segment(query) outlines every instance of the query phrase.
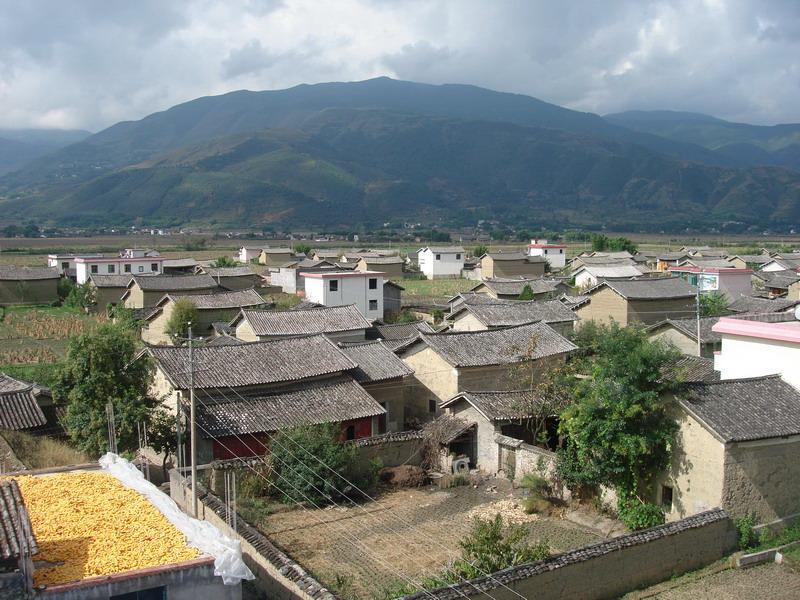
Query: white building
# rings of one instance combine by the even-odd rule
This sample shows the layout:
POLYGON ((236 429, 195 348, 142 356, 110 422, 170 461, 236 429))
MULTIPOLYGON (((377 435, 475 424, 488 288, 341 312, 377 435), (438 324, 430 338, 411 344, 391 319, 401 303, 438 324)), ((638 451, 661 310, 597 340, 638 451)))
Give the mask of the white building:
POLYGON ((76 274, 76 259, 80 257, 85 258, 102 258, 102 254, 86 255, 62 254, 50 254, 48 256, 47 263, 48 267, 59 269, 60 273, 74 278, 76 274))
POLYGON ((460 278, 464 264, 464 258, 465 252, 462 247, 439 247, 432 246, 419 249, 417 254, 419 267, 421 271, 428 279, 447 278, 460 278))
POLYGON ((246 247, 244 246, 239 248, 237 258, 238 262, 247 264, 254 260, 258 260, 262 249, 259 247, 246 247))
POLYGON ((305 279, 305 296, 307 300, 326 306, 342 306, 355 304, 364 317, 371 320, 383 318, 384 302, 383 295, 384 273, 373 271, 341 271, 337 272, 307 272, 299 274, 305 279))
POLYGON ((544 239, 532 239, 528 247, 528 256, 543 256, 549 263, 552 269, 560 269, 565 267, 566 263, 566 245, 548 244, 548 240, 544 239))
POLYGON ((714 368, 719 371, 722 379, 733 379, 778 374, 788 383, 800 389, 800 321, 771 323, 731 318, 721 318, 717 324, 713 326, 712 331, 721 334, 721 351, 715 355, 714 368))
POLYGON ((109 257, 96 256, 92 257, 75 257, 76 280, 78 284, 82 284, 89 280, 91 275, 128 274, 134 275, 155 274, 161 274, 165 258, 158 256, 128 257, 109 257))

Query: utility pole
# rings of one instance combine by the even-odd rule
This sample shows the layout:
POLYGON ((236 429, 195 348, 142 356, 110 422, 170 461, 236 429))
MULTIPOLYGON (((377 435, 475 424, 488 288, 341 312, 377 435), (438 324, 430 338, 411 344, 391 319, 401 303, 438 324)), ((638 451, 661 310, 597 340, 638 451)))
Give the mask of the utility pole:
POLYGON ((188 329, 189 359, 190 364, 189 377, 190 415, 190 433, 191 455, 191 477, 192 499, 192 514, 196 519, 198 515, 197 482, 197 451, 196 428, 196 409, 194 385, 193 339, 192 323, 188 322, 188 329))

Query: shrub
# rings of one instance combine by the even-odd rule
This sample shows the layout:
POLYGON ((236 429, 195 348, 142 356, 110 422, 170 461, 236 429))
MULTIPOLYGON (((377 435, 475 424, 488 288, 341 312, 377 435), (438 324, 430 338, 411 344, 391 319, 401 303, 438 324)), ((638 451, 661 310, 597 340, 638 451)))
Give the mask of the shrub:
POLYGON ((86 283, 72 287, 64 301, 64 305, 68 307, 75 308, 84 309, 88 308, 94 304, 93 290, 87 281, 86 283))
POLYGON ((521 301, 527 301, 534 300, 534 294, 532 289, 529 284, 525 284, 518 298, 521 301))
POLYGON ((664 523, 664 514, 662 508, 652 503, 643 502, 637 497, 621 493, 618 502, 618 512, 620 520, 630 529, 633 531, 650 528, 664 523))
POLYGON ((75 287, 75 285, 72 280, 68 277, 62 277, 59 281, 57 287, 57 293, 59 298, 62 302, 65 301, 75 287))
POLYGON ((187 334, 189 325, 193 323, 196 324, 199 316, 197 308, 194 302, 189 298, 184 297, 176 300, 171 314, 164 331, 170 336, 185 337, 187 334))
POLYGON ((229 267, 233 267, 237 266, 237 262, 233 258, 226 256, 220 256, 214 261, 213 266, 217 268, 229 267))
POLYGON ((755 526, 755 518, 751 515, 747 515, 735 520, 735 526, 737 531, 739 548, 743 550, 754 548, 759 544, 759 538, 754 528, 755 526))
POLYGON ((468 476, 461 474, 455 475, 452 479, 450 483, 450 487, 456 487, 467 486, 470 484, 470 480, 468 476))

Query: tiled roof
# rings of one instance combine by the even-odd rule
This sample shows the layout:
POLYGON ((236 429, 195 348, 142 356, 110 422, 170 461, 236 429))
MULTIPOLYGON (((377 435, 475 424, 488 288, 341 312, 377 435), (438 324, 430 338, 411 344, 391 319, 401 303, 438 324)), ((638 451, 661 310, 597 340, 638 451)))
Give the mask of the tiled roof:
POLYGON ((27 280, 37 280, 56 279, 60 278, 60 273, 58 269, 47 267, 32 267, 9 265, 0 265, 0 280, 9 280, 14 281, 27 280))
POLYGON ((262 248, 261 251, 266 254, 293 254, 293 249, 286 247, 284 248, 262 248))
POLYGON ((367 383, 381 381, 411 375, 414 371, 391 350, 378 340, 364 343, 342 345, 341 349, 358 367, 352 372, 352 376, 360 383, 367 383))
POLYGON ((386 324, 374 324, 373 327, 377 332, 379 337, 385 340, 392 340, 405 339, 416 336, 419 332, 432 333, 435 331, 426 321, 421 320, 406 323, 386 324))
MULTIPOLYGON (((33 555, 38 553, 38 547, 29 518, 27 510, 16 480, 10 479, 0 480, 0 512, 3 516, 0 520, 0 559, 5 560, 16 559, 25 555, 33 555)), ((17 597, 12 592, 10 597, 17 597)))
POLYGON ((535 346, 530 358, 535 359, 571 352, 578 348, 543 322, 513 327, 477 332, 453 332, 434 334, 420 334, 421 340, 448 362, 455 367, 485 366, 520 362, 528 351, 531 344, 535 340, 535 346))
POLYGON ((383 343, 387 348, 396 353, 415 342, 419 338, 418 334, 404 338, 382 340, 383 343))
POLYGON ((677 252, 668 252, 662 253, 658 255, 658 259, 664 261, 676 261, 689 256, 687 252, 675 251, 677 252))
POLYGON ((349 376, 343 376, 330 379, 296 385, 273 393, 242 397, 227 393, 224 397, 215 397, 202 394, 198 397, 197 418, 204 436, 221 436, 268 432, 305 425, 331 423, 376 416, 387 412, 364 389, 349 376))
POLYGON ((631 300, 650 300, 694 297, 696 293, 696 287, 689 284, 680 277, 669 277, 663 278, 644 279, 620 281, 606 281, 586 292, 590 295, 604 285, 609 287, 625 298, 631 300))
POLYGON ((476 423, 467 421, 459 417, 447 414, 443 414, 424 425, 422 431, 424 437, 442 444, 448 444, 454 441, 470 429, 475 427, 476 423))
POLYGON ((538 393, 531 390, 514 390, 512 391, 482 391, 478 392, 464 391, 442 402, 440 406, 445 408, 454 404, 461 400, 466 400, 490 420, 509 420, 530 416, 527 408, 540 401, 538 393))
POLYGON ((307 310, 313 308, 319 308, 325 306, 318 303, 307 300, 301 300, 301 301, 288 309, 289 310, 307 310))
POLYGON ((0 374, 0 429, 19 430, 35 428, 46 424, 46 419, 38 403, 37 398, 41 389, 31 383, 25 382, 0 374))
POLYGON ((171 268, 184 268, 197 266, 198 262, 192 258, 177 258, 175 259, 167 259, 162 262, 162 267, 171 268))
POLYGON ((680 262, 680 266, 691 265, 701 268, 720 268, 724 269, 729 268, 734 268, 734 264, 723 258, 693 257, 691 257, 686 260, 680 262))
POLYGON ((557 299, 561 302, 569 309, 574 309, 583 304, 587 302, 591 298, 587 295, 571 295, 563 294, 557 299))
POLYGON ((630 256, 626 257, 596 256, 586 257, 579 257, 575 259, 575 263, 587 266, 605 266, 609 267, 616 266, 631 266, 635 264, 635 262, 630 256))
POLYGON ((682 406, 725 442, 745 441, 788 436, 800 434, 800 391, 784 381, 777 375, 763 377, 726 380, 714 383, 690 384, 687 397, 680 402, 682 406))
POLYGON ((241 345, 246 343, 239 339, 230 335, 219 335, 206 342, 206 346, 230 346, 241 345))
POLYGON ((302 310, 291 310, 275 311, 243 309, 242 315, 249 323, 257 336, 284 336, 351 331, 370 328, 370 324, 363 316, 355 305, 312 308, 302 310))
POLYGON ((522 252, 509 252, 505 253, 501 252, 495 253, 487 253, 485 256, 489 257, 495 261, 525 261, 531 263, 543 263, 548 260, 542 256, 529 256, 522 252))
POLYGON ((379 265, 400 264, 404 264, 405 261, 399 256, 377 256, 375 257, 362 257, 365 262, 369 264, 379 265))
POLYGON ((637 277, 643 275, 643 268, 635 265, 617 265, 601 264, 599 265, 584 265, 578 268, 574 273, 587 272, 593 277, 598 279, 603 278, 624 278, 637 277))
POLYGON ((212 277, 237 277, 246 276, 253 277, 257 275, 249 266, 235 266, 233 267, 204 267, 203 271, 212 277))
POLYGON ((182 295, 178 294, 167 294, 157 305, 161 305, 168 300, 176 301, 183 298, 191 301, 198 310, 211 310, 236 308, 258 306, 268 304, 253 288, 237 291, 227 291, 210 294, 182 295))
POLYGON ((142 290, 149 291, 161 291, 168 292, 186 290, 209 289, 217 287, 217 283, 208 274, 194 274, 192 275, 165 275, 133 276, 133 280, 142 290))
MULTIPOLYGON (((697 319, 689 318, 685 319, 667 319, 654 324, 647 329, 652 332, 659 329, 671 326, 678 330, 685 335, 696 341, 697 337, 697 319)), ((720 317, 700 317, 700 339, 702 344, 719 342, 721 339, 721 335, 711 329, 718 322, 720 317)))
POLYGON ((742 260, 746 263, 759 264, 765 264, 771 261, 772 257, 767 254, 759 254, 755 255, 737 255, 729 257, 732 258, 738 258, 742 260))
POLYGON ((703 382, 718 381, 720 378, 720 373, 714 370, 714 363, 713 359, 702 357, 687 355, 681 355, 674 363, 665 366, 662 370, 662 376, 666 379, 682 382, 703 382))
POLYGON ((474 304, 470 300, 466 300, 447 318, 454 319, 461 313, 470 313, 488 327, 498 327, 518 325, 539 321, 550 323, 573 321, 578 319, 575 313, 558 300, 546 301, 521 301, 493 299, 492 303, 479 302, 474 304))
MULTIPOLYGON (((355 368, 356 364, 323 335, 308 336, 224 346, 202 346, 194 349, 195 386, 199 388, 250 386, 283 382, 289 382, 355 368)), ((188 347, 151 346, 146 349, 153 357, 157 364, 178 389, 187 389, 189 384, 188 347)))
POLYGON ((496 293, 502 295, 519 295, 523 290, 526 284, 530 286, 534 294, 556 292, 563 283, 562 280, 537 278, 527 279, 491 278, 483 281, 472 288, 473 290, 484 285, 496 293))
POLYGON ((764 281, 765 287, 769 288, 787 290, 792 285, 800 281, 800 274, 790 271, 784 271, 770 272, 760 271, 756 275, 764 281))
POLYGON ((800 300, 792 300, 784 298, 769 299, 750 296, 741 296, 732 302, 728 307, 730 311, 738 313, 749 313, 782 312, 800 304, 800 300))
POLYGON ((133 277, 129 274, 107 275, 103 275, 91 274, 90 279, 97 288, 122 288, 127 287, 133 277))

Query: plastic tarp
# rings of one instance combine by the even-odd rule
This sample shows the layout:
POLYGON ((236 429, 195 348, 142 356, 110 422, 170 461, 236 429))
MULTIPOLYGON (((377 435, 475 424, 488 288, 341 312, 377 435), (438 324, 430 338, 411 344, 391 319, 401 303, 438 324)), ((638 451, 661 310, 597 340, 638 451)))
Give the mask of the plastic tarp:
POLYGON ((173 500, 144 478, 142 474, 132 463, 121 457, 112 453, 108 453, 99 459, 100 466, 127 487, 143 495, 180 531, 185 535, 189 544, 203 553, 214 557, 215 575, 221 577, 225 585, 235 585, 244 580, 250 580, 255 578, 243 561, 240 542, 223 535, 221 531, 209 522, 195 519, 184 513, 173 500))

